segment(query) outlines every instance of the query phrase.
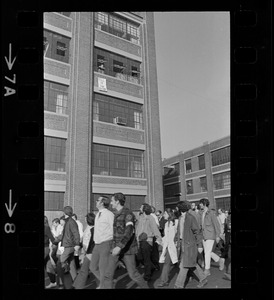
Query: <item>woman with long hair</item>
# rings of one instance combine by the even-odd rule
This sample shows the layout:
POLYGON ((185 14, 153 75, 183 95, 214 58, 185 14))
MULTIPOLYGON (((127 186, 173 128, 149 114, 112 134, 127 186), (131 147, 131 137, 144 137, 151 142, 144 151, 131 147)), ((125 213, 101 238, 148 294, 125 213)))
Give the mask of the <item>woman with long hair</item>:
POLYGON ((172 211, 172 210, 168 208, 164 213, 164 218, 168 221, 165 223, 164 232, 164 237, 162 238, 163 246, 162 252, 159 261, 160 263, 164 263, 161 275, 160 282, 157 287, 161 287, 168 286, 169 276, 170 272, 174 265, 178 262, 177 251, 176 246, 174 242, 174 238, 176 234, 178 225, 178 219, 176 213, 172 211))

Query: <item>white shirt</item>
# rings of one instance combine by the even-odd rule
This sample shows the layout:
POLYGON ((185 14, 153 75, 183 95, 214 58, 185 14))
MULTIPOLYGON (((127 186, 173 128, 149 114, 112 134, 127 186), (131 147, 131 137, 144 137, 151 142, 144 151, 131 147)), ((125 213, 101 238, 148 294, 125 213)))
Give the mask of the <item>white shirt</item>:
POLYGON ((113 232, 114 214, 109 210, 105 208, 101 209, 96 215, 95 219, 94 232, 94 240, 95 244, 100 244, 103 242, 108 241, 113 239, 113 232))
POLYGON ((88 246, 90 240, 91 234, 90 230, 92 226, 88 225, 87 226, 83 234, 83 248, 86 250, 88 246))
POLYGON ((155 215, 157 214, 152 213, 151 214, 154 218, 158 227, 159 227, 159 221, 157 216, 155 215))
POLYGON ((76 220, 77 226, 78 224, 78 229, 80 236, 80 241, 82 241, 83 237, 83 224, 78 220, 76 220))
POLYGON ((51 229, 52 233, 55 238, 59 236, 62 232, 63 230, 63 226, 59 224, 58 224, 56 228, 52 227, 51 229))
POLYGON ((182 213, 180 220, 180 239, 183 239, 183 235, 184 227, 185 217, 186 213, 182 213))

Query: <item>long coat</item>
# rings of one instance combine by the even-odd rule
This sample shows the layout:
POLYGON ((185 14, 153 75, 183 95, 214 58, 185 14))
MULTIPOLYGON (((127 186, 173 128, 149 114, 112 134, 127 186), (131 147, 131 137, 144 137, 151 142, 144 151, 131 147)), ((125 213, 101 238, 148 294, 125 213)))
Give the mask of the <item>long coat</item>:
POLYGON ((182 217, 181 215, 178 222, 178 228, 176 236, 177 244, 178 256, 179 260, 183 260, 183 267, 195 267, 197 263, 198 247, 202 247, 202 235, 196 219, 193 215, 188 212, 186 212, 184 225, 183 240, 182 244, 180 241, 180 221, 182 217))
POLYGON ((160 263, 164 263, 165 261, 166 252, 168 251, 172 262, 174 264, 179 261, 178 260, 177 251, 176 246, 174 242, 174 239, 177 231, 178 223, 178 219, 175 219, 175 222, 173 226, 173 222, 167 222, 166 221, 164 230, 165 234, 163 238, 162 237, 163 247, 162 252, 159 261, 160 263))

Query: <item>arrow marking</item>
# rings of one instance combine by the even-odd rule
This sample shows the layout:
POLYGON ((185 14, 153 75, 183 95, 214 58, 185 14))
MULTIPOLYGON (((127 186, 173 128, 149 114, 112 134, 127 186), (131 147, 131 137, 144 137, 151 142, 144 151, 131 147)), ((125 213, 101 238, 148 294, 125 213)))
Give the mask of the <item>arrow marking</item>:
POLYGON ((13 60, 13 62, 11 56, 12 49, 12 45, 13 44, 9 43, 9 61, 5 55, 5 59, 8 66, 8 69, 11 70, 16 59, 16 55, 13 60))
POLYGON ((12 209, 12 191, 10 188, 9 193, 9 208, 5 202, 5 204, 9 217, 12 217, 12 215, 14 211, 17 204, 16 202, 15 204, 12 209))

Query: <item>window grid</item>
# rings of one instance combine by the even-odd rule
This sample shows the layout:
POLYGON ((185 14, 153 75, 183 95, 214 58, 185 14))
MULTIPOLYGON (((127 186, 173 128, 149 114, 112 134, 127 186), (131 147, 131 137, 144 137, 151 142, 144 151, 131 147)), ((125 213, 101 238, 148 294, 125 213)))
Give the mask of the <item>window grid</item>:
POLYGON ((220 208, 226 211, 227 210, 228 212, 231 206, 231 198, 229 197, 221 197, 223 198, 219 198, 215 199, 216 203, 216 210, 218 210, 220 208))
POLYGON ((45 170, 60 171, 64 172, 65 170, 65 158, 66 144, 66 140, 61 138, 49 137, 45 136, 44 139, 44 143, 45 163, 45 170))
POLYGON ((140 25, 134 23, 126 19, 122 18, 119 16, 113 14, 102 12, 96 12, 95 15, 95 26, 96 28, 117 36, 130 41, 136 44, 140 44, 140 25))
POLYGON ((94 50, 94 70, 97 72, 128 81, 135 83, 140 84, 140 62, 134 61, 131 59, 115 54, 114 54, 102 49, 96 48, 94 50))
POLYGON ((125 126, 137 129, 143 129, 143 114, 142 112, 143 106, 139 104, 134 103, 103 95, 99 94, 95 94, 95 99, 93 103, 93 119, 99 121, 110 123, 115 123, 116 118, 119 117, 123 118, 126 122, 125 126))
POLYGON ((205 158, 204 154, 199 156, 198 155, 199 169, 200 170, 206 169, 205 168, 205 158))
POLYGON ((93 174, 109 176, 133 177, 136 178, 145 178, 144 169, 144 151, 136 150, 125 148, 108 146, 104 145, 94 144, 93 167, 94 165, 93 174))
POLYGON ((186 173, 191 173, 192 172, 192 168, 191 159, 187 159, 189 160, 185 160, 185 163, 186 173))
POLYGON ((230 171, 229 171, 227 172, 226 172, 215 174, 213 176, 214 189, 216 190, 223 189, 229 189, 231 186, 230 175, 230 171))
POLYGON ((47 211, 63 211, 64 205, 64 192, 57 192, 45 191, 44 194, 44 198, 45 208, 43 208, 47 211))
POLYGON ((67 110, 68 104, 68 87, 65 86, 60 84, 53 83, 47 82, 49 81, 44 81, 44 110, 49 111, 55 112, 59 114, 68 114, 67 110))
POLYGON ((230 162, 230 146, 220 149, 211 152, 212 166, 215 166, 223 164, 230 162))

